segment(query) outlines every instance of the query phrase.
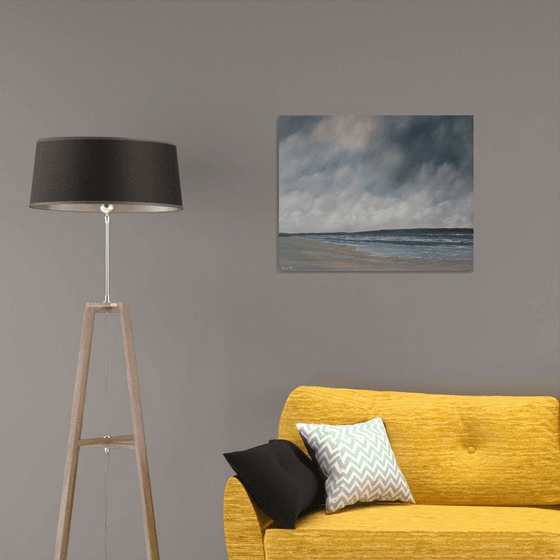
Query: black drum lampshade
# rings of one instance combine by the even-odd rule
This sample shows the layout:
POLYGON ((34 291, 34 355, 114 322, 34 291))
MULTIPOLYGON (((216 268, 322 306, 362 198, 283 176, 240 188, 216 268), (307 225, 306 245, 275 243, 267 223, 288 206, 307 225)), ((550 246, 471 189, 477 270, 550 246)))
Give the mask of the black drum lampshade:
POLYGON ((67 211, 100 212, 100 205, 113 205, 114 212, 162 212, 182 210, 182 202, 176 146, 168 143, 133 139, 93 137, 63 137, 42 139, 37 142, 30 203, 30 208, 67 211))

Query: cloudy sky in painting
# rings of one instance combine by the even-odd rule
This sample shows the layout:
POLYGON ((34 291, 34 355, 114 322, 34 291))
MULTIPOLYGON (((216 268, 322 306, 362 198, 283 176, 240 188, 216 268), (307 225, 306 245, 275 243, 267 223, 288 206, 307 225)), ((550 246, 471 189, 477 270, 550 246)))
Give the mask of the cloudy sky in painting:
POLYGON ((284 233, 337 232, 371 231, 379 229, 473 227, 473 116, 386 116, 382 117, 330 116, 279 116, 279 232, 284 233))

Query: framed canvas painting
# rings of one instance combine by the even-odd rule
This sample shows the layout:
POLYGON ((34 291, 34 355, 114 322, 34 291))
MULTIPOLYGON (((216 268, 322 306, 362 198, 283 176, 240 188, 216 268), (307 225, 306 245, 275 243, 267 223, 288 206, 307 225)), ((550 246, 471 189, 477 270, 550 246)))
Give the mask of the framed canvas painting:
POLYGON ((473 115, 445 115, 441 116, 280 116, 278 120, 278 270, 284 272, 396 271, 459 272, 473 271, 474 232, 473 211, 473 115))

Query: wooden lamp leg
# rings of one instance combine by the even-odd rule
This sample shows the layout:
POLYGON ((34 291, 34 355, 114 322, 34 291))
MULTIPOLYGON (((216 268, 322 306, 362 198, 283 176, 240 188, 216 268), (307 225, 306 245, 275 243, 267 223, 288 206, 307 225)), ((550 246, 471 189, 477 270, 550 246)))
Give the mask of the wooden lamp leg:
POLYGON ((129 449, 135 450, 140 489, 146 547, 148 560, 159 560, 158 546, 144 432, 129 307, 128 303, 105 303, 87 303, 84 312, 77 371, 64 472, 62 493, 55 547, 54 560, 67 560, 70 529, 80 447, 89 447, 129 449), (108 313, 120 313, 133 431, 133 435, 110 437, 111 444, 102 438, 81 439, 84 408, 95 313, 108 313), (133 440, 132 444, 122 443, 133 440))
POLYGON ((76 378, 74 393, 66 458, 63 479, 63 485, 54 556, 54 560, 66 560, 67 556, 74 495, 77 471, 79 451, 78 443, 81 437, 87 380, 90 358, 94 318, 94 310, 86 305, 84 312, 76 378))
POLYGON ((147 554, 148 560, 159 560, 159 553, 148 465, 147 452, 143 423, 135 356, 129 307, 129 303, 119 303, 118 306, 121 319, 122 334, 130 404, 134 439, 136 446, 136 458, 142 506, 143 522, 147 554))

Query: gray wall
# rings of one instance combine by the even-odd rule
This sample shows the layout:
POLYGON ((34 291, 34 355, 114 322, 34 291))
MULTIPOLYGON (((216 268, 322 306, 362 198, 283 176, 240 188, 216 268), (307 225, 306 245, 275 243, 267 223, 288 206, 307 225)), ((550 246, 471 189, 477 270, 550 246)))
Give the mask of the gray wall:
MULTIPOLYGON (((460 394, 554 395, 559 394, 559 3, 554 1, 464 1, 279 2, 275 1, 121 2, 0 2, 0 152, 1 354, 0 399, 2 475, 0 479, 0 560, 42 560, 52 558, 84 302, 103 300, 103 218, 97 215, 33 211, 28 206, 36 139, 52 136, 118 136, 169 141, 178 146, 185 210, 171 215, 114 215, 112 222, 112 301, 130 301, 161 556, 163 560, 226 560, 222 520, 223 487, 231 471, 221 453, 255 446, 276 437, 280 411, 289 391, 301 384, 460 394), (277 163, 276 119, 279 114, 473 114, 475 123, 475 271, 466 274, 376 273, 281 274, 276 271, 277 163)), ((132 454, 114 450, 109 471, 109 557, 116 560, 145 558, 136 472, 132 454)), ((103 497, 104 453, 93 449, 81 452, 70 546, 71 560, 103 558, 103 497)), ((110 322, 109 433, 128 433, 130 426, 118 328, 110 322)), ((97 321, 83 437, 96 437, 104 433, 102 319, 97 321)))

